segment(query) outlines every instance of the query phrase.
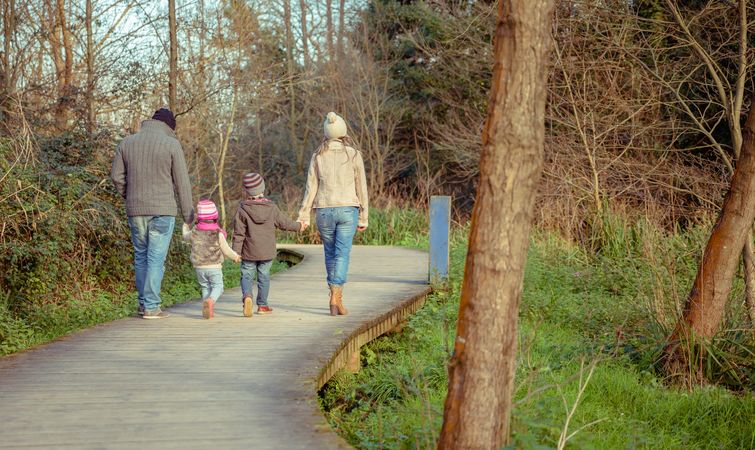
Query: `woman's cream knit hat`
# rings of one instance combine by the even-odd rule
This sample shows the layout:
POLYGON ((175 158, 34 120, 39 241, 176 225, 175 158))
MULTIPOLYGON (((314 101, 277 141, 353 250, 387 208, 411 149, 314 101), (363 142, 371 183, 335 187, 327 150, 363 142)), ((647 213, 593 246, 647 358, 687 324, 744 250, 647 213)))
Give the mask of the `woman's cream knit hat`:
POLYGON ((333 112, 329 112, 326 117, 324 124, 324 131, 326 138, 331 139, 339 139, 345 137, 347 134, 347 127, 345 122, 342 117, 333 112))

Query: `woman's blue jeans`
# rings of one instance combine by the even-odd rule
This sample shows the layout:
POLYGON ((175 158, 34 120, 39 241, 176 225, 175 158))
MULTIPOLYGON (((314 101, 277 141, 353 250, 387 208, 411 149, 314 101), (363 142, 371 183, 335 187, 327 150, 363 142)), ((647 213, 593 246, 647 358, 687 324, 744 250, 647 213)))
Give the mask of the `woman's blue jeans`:
POLYGON ((324 250, 327 279, 329 285, 341 286, 346 283, 353 239, 357 229, 358 221, 358 207, 335 207, 331 208, 316 208, 316 221, 324 250))
POLYGON ((175 216, 130 216, 128 220, 131 233, 131 239, 134 249, 134 267, 139 306, 143 306, 146 311, 155 311, 160 307, 161 301, 160 295, 161 285, 164 273, 164 265, 170 244, 175 223, 175 216))

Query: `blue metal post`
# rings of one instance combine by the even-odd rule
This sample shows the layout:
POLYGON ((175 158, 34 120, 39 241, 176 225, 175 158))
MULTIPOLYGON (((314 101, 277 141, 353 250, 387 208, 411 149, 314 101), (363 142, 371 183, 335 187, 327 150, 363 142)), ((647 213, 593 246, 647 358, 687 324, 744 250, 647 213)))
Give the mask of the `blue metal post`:
POLYGON ((447 196, 432 196, 430 200, 430 228, 429 232, 430 254, 429 280, 431 285, 447 285, 449 274, 449 245, 450 227, 451 197, 447 196))

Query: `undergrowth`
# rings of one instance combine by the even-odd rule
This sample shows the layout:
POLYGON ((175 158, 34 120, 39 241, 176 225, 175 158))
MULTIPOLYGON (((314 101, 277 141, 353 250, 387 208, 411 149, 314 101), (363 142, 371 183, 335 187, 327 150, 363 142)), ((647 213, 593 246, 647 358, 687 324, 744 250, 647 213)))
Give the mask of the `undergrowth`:
MULTIPOLYGON (((736 283, 721 342, 711 354, 708 385, 689 391, 669 387, 657 367, 657 357, 695 273, 697 257, 710 228, 702 226, 675 233, 664 233, 641 220, 631 225, 608 217, 600 234, 595 235, 590 248, 581 247, 544 232, 535 232, 529 253, 520 316, 520 334, 512 431, 516 448, 696 448, 755 448, 752 336, 741 332, 746 316, 741 306, 741 280, 736 283)), ((320 403, 333 427, 356 448, 434 448, 440 429, 447 386, 446 366, 453 344, 466 242, 458 237, 453 244, 451 289, 433 293, 401 334, 382 337, 362 348, 362 370, 357 374, 340 372, 321 390, 320 403)))

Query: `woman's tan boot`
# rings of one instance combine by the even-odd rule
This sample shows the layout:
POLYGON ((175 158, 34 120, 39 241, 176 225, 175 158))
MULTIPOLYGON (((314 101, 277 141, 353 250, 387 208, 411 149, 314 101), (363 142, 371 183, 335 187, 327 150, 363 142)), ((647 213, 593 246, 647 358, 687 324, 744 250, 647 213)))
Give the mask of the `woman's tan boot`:
POLYGON ((346 315, 348 312, 346 308, 342 305, 342 300, 343 286, 330 285, 330 313, 332 316, 341 315, 346 315))

